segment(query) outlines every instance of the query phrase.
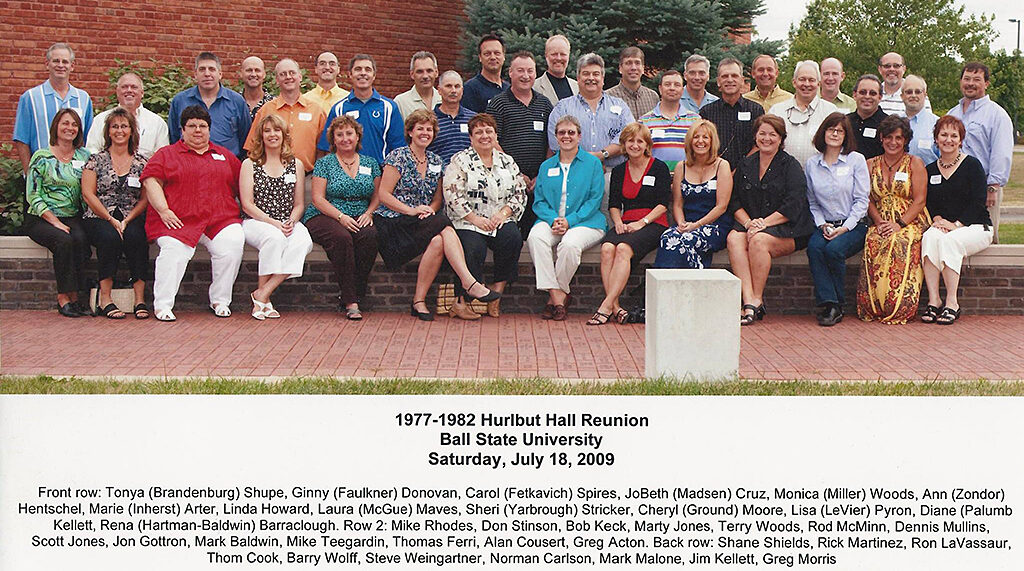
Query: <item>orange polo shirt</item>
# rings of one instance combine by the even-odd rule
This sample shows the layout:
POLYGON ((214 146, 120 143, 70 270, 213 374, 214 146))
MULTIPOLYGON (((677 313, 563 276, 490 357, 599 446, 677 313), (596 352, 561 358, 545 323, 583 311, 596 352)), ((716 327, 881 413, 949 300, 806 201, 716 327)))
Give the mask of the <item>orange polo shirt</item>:
POLYGON ((290 105, 279 95, 262 106, 255 116, 244 147, 247 151, 252 149, 259 134, 259 124, 266 115, 271 113, 280 117, 288 125, 291 138, 291 148, 294 154, 303 164, 307 171, 311 171, 316 159, 316 147, 318 139, 323 131, 326 118, 325 112, 318 103, 301 96, 295 104, 290 105))

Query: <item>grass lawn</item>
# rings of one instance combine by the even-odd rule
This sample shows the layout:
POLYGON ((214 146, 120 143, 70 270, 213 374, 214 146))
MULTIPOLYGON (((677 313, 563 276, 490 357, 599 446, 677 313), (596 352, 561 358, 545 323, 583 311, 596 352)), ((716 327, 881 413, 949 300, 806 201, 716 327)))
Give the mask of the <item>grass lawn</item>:
POLYGON ((1014 153, 1010 176, 1007 184, 1004 189, 1003 204, 1011 206, 1024 206, 1024 153, 1014 153))
POLYGON ((40 376, 23 378, 0 377, 0 394, 265 394, 430 395, 466 394, 471 395, 681 395, 793 396, 798 395, 833 396, 1024 396, 1024 381, 964 381, 878 382, 750 381, 694 382, 668 379, 624 380, 609 383, 565 382, 542 378, 468 381, 398 379, 372 379, 368 380, 301 377, 272 382, 218 378, 144 381, 92 380, 40 376))
POLYGON ((1024 223, 1000 223, 999 238, 1001 244, 1020 244, 1024 243, 1024 223))

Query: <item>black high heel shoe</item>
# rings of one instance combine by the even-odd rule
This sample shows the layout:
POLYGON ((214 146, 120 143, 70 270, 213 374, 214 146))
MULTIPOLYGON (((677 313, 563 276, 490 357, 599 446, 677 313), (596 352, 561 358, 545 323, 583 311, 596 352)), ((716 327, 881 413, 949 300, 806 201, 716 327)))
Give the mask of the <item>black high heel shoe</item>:
POLYGON ((416 317, 422 321, 434 321, 434 315, 428 311, 429 312, 421 312, 416 309, 415 306, 418 303, 424 303, 425 305, 425 300, 414 300, 410 307, 410 315, 416 317))
POLYGON ((491 302, 501 298, 501 293, 493 290, 487 290, 490 292, 483 296, 478 297, 469 293, 473 286, 479 284, 483 286, 479 281, 475 281, 467 288, 465 288, 465 296, 469 302, 475 299, 484 302, 491 302))
POLYGON ((763 319, 767 313, 765 305, 762 302, 758 307, 754 308, 754 313, 755 319, 759 321, 763 319))

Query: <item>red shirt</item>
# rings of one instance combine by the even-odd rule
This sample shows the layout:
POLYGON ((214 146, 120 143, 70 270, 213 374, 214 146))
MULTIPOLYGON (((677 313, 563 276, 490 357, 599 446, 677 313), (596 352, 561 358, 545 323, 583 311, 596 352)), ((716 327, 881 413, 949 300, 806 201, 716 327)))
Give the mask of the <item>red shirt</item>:
POLYGON ((237 200, 240 161, 224 147, 211 143, 208 150, 200 155, 188 147, 181 139, 176 143, 160 148, 147 163, 141 175, 141 179, 154 178, 160 180, 169 207, 182 222, 184 227, 176 230, 167 228, 150 202, 147 210, 146 231, 149 240, 153 241, 162 236, 171 236, 194 248, 203 234, 211 239, 228 225, 241 222, 239 204, 237 200))

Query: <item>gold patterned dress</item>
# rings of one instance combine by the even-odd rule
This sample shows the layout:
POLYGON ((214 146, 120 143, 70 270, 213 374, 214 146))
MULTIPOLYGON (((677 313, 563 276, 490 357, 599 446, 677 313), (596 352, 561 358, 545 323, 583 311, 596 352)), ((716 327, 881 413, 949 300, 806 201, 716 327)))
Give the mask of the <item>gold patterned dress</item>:
MULTIPOLYGON (((863 262, 857 289, 857 308, 859 317, 867 322, 875 320, 891 324, 904 324, 916 314, 923 277, 921 261, 921 239, 924 231, 930 224, 927 211, 923 209, 916 219, 888 237, 882 237, 875 226, 868 229, 863 252, 863 262)), ((882 158, 876 161, 870 172, 871 181, 870 199, 883 220, 895 221, 905 213, 913 202, 910 167, 913 156, 907 153, 900 161, 891 182, 882 170, 882 158)))

